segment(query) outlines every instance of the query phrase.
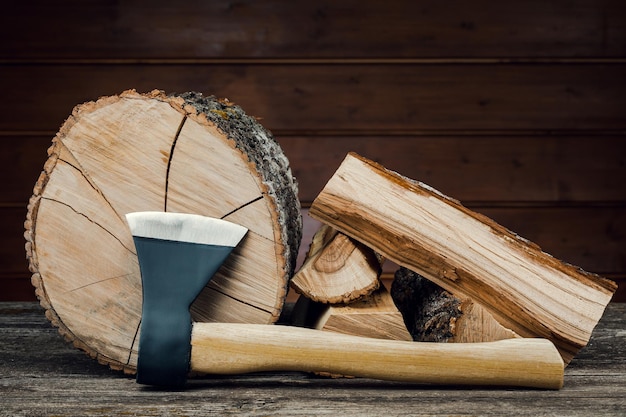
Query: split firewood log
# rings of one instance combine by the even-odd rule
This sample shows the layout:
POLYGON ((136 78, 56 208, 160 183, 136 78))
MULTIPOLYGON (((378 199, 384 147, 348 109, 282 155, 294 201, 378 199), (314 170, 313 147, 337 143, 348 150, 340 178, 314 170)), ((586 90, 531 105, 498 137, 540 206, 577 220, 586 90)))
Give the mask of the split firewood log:
POLYGON ((313 327, 317 329, 380 339, 403 340, 413 340, 406 327, 402 315, 394 303, 390 294, 386 287, 382 283, 377 290, 357 301, 347 304, 326 304, 313 327))
POLYGON ((297 187, 286 157, 270 133, 233 103, 192 92, 169 96, 159 91, 143 94, 128 90, 118 96, 106 97, 76 107, 54 139, 43 171, 34 188, 25 224, 26 249, 36 293, 49 318, 65 337, 101 362, 131 373, 135 370, 142 299, 140 272, 132 239, 124 214, 136 211, 164 211, 192 213, 229 220, 247 227, 250 231, 191 307, 194 321, 273 323, 278 319, 285 300, 289 279, 293 275, 302 229, 297 187))
POLYGON ((369 295, 379 287, 380 283, 379 279, 383 258, 362 244, 326 225, 322 225, 314 235, 303 265, 294 276, 290 283, 296 292, 314 301, 322 303, 348 303, 369 295))

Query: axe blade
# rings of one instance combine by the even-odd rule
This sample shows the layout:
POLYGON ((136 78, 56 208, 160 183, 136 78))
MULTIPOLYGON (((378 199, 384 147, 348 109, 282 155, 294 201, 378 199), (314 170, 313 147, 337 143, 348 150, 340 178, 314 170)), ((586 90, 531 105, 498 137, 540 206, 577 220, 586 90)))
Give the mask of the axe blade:
POLYGON ((189 308, 193 302, 247 232, 245 227, 223 220, 192 214, 157 212, 135 212, 126 215, 136 248, 142 280, 142 313, 137 370, 137 382, 142 384, 178 387, 185 384, 189 368, 192 324, 189 308))

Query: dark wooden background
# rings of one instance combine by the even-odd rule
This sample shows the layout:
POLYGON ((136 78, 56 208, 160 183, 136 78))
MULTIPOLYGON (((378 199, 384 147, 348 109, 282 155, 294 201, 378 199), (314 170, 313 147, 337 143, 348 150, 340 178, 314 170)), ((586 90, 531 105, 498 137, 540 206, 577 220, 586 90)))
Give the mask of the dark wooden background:
MULTIPOLYGON (((24 0, 3 5, 0 21, 0 300, 34 300, 24 249, 23 223, 33 186, 43 166, 50 141, 75 105, 133 88, 143 93, 156 88, 169 92, 198 91, 234 100, 275 134, 289 158, 300 185, 302 202, 306 209, 349 151, 355 151, 407 176, 425 182, 531 240, 556 257, 620 282, 617 300, 626 301, 626 4, 623 0, 379 1, 375 0, 323 1, 236 0, 200 1, 24 0)), ((307 219, 308 236, 316 226, 307 219)))

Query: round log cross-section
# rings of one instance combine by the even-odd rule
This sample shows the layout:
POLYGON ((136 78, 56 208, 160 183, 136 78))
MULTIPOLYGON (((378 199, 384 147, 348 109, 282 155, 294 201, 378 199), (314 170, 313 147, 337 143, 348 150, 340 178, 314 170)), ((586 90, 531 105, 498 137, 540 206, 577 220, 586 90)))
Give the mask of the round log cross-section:
POLYGON ((36 293, 50 320, 66 338, 104 364, 133 373, 136 367, 142 299, 140 273, 132 237, 124 215, 136 211, 159 211, 191 213, 224 219, 247 227, 249 232, 192 305, 192 316, 195 321, 211 322, 275 323, 282 310, 301 238, 301 218, 296 183, 284 154, 269 132, 239 107, 227 101, 192 93, 170 96, 158 91, 145 94, 127 91, 117 96, 107 97, 77 106, 55 137, 42 173, 34 188, 25 225, 26 249, 36 293))

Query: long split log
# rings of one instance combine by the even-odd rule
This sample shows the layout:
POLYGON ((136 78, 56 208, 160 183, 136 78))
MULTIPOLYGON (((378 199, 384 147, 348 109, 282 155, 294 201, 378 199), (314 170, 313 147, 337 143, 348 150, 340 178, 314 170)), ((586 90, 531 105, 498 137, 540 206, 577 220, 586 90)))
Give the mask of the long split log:
POLYGON ((423 183, 405 177, 351 152, 312 204, 309 215, 363 243, 400 265, 419 273, 452 293, 469 297, 488 309, 501 324, 524 337, 546 337, 557 346, 566 364, 585 345, 616 289, 615 283, 558 260, 542 251, 538 246, 522 238, 488 218, 472 211, 423 183))

